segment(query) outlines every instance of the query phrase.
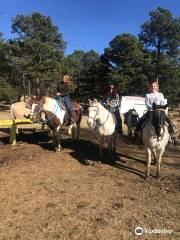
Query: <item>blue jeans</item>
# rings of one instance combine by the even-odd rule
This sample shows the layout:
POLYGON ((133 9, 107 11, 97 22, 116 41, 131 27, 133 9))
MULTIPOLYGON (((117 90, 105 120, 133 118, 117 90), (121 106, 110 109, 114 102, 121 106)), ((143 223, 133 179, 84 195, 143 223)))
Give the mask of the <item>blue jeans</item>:
POLYGON ((122 121, 119 110, 116 110, 114 113, 117 121, 116 130, 119 134, 122 134, 122 121))
POLYGON ((73 116, 72 103, 70 97, 67 95, 63 97, 66 108, 67 106, 68 116, 71 118, 73 118, 73 116))

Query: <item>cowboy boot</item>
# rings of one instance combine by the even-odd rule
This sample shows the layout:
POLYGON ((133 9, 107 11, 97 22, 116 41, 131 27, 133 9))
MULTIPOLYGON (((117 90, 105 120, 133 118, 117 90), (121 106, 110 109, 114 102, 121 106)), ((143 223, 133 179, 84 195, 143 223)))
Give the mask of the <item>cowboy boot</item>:
POLYGON ((76 117, 74 111, 73 111, 70 118, 70 124, 74 124, 75 123, 75 119, 76 117))

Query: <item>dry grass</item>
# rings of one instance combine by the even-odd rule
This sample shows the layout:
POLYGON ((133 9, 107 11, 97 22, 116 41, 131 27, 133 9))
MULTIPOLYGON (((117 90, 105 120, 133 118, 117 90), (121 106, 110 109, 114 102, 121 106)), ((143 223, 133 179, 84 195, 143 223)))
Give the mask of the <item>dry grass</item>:
MULTIPOLYGON (((108 162, 105 154, 103 164, 96 164, 98 154, 97 141, 96 136, 84 129, 81 133, 81 139, 79 143, 74 143, 64 135, 64 150, 59 153, 52 151, 51 144, 48 137, 43 133, 30 134, 26 132, 18 137, 18 146, 12 147, 7 144, 0 145, 0 186, 1 190, 0 201, 0 240, 16 239, 29 240, 59 239, 68 240, 72 239, 76 240, 105 240, 154 239, 162 240, 169 239, 178 239, 178 233, 171 234, 147 235, 137 238, 134 233, 135 228, 138 226, 149 229, 171 229, 175 231, 179 230, 178 214, 180 185, 179 184, 179 155, 180 149, 171 147, 166 151, 162 167, 162 178, 159 182, 152 176, 148 182, 144 180, 145 165, 144 152, 141 145, 128 144, 125 138, 118 140, 118 154, 115 158, 116 162, 112 163, 108 162), (89 166, 85 165, 87 159, 95 162, 95 165, 89 166)), ((6 133, 4 133, 1 139, 3 143, 7 143, 6 133)), ((154 166, 152 166, 152 175, 155 174, 154 166)))

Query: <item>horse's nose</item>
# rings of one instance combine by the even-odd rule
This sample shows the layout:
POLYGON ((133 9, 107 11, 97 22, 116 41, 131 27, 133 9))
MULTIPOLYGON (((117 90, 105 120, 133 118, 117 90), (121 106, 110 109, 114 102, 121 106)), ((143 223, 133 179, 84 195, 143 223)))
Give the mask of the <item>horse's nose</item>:
POLYGON ((87 125, 90 127, 90 123, 88 119, 87 121, 87 125))
POLYGON ((87 125, 91 128, 92 126, 92 122, 88 119, 87 121, 87 125))
POLYGON ((31 122, 37 122, 37 118, 35 116, 31 116, 31 118, 29 118, 33 121, 31 122))

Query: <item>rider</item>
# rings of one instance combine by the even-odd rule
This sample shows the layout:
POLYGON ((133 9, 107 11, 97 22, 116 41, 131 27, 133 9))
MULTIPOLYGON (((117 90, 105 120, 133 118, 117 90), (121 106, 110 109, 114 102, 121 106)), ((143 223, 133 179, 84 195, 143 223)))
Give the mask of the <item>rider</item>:
POLYGON ((71 103, 70 93, 72 89, 72 84, 70 80, 70 76, 67 74, 65 74, 62 79, 62 81, 58 83, 57 87, 57 91, 55 99, 58 101, 61 97, 63 98, 65 106, 66 106, 69 118, 70 124, 74 123, 74 115, 72 107, 72 101, 71 103))
POLYGON ((117 89, 114 84, 110 84, 107 89, 107 91, 105 95, 104 100, 102 102, 103 106, 108 110, 113 113, 114 113, 117 121, 116 129, 119 135, 123 135, 122 126, 122 121, 119 110, 120 106, 120 100, 118 92, 117 94, 117 89))
MULTIPOLYGON (((153 102, 154 103, 157 105, 165 105, 165 100, 163 94, 159 92, 159 86, 158 82, 154 81, 153 81, 151 85, 150 92, 149 94, 146 94, 145 99, 145 103, 148 110, 140 119, 137 125, 136 130, 136 136, 138 133, 138 131, 141 131, 143 127, 143 123, 148 119, 151 113, 152 109, 153 102)), ((171 137, 172 138, 174 139, 174 128, 172 123, 168 116, 166 116, 166 121, 168 124, 168 130, 171 137)))

